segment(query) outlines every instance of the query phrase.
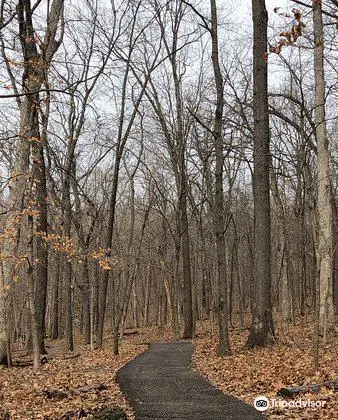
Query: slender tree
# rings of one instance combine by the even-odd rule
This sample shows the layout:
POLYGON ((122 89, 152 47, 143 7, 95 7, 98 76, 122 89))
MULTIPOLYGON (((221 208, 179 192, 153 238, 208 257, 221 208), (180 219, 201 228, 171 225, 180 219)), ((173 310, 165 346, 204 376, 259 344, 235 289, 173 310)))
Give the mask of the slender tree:
POLYGON ((334 323, 333 284, 333 220, 332 197, 332 189, 330 165, 330 154, 327 134, 325 114, 325 101, 324 50, 324 37, 322 11, 322 4, 321 0, 313 0, 314 53, 315 93, 315 118, 318 156, 317 169, 317 221, 318 225, 317 240, 317 269, 319 276, 319 324, 321 333, 331 329, 334 323))
MULTIPOLYGON (((152 71, 156 68, 159 54, 159 50, 155 50, 148 68, 141 81, 137 79, 140 84, 140 91, 134 92, 132 87, 132 104, 128 121, 126 121, 126 114, 128 107, 129 83, 133 73, 133 63, 134 55, 138 53, 137 44, 144 31, 143 27, 139 28, 137 22, 141 5, 141 0, 136 3, 128 5, 130 8, 130 21, 127 23, 130 29, 126 40, 127 48, 123 44, 123 48, 116 47, 113 52, 116 56, 123 64, 123 74, 121 88, 121 94, 119 107, 118 126, 115 147, 115 155, 112 167, 112 182, 109 194, 109 199, 108 222, 105 240, 105 246, 108 260, 112 255, 112 251, 114 228, 116 216, 117 196, 121 166, 126 145, 128 141, 131 131, 138 116, 140 106, 146 90, 152 71)), ((108 284, 110 270, 104 270, 101 283, 99 303, 100 310, 99 312, 97 334, 97 346, 101 348, 103 341, 103 336, 106 308, 108 284)), ((114 323, 114 354, 118 354, 119 329, 122 316, 121 314, 114 323)))
MULTIPOLYGON (((184 117, 183 82, 184 66, 180 66, 180 52, 184 46, 179 43, 179 37, 182 30, 185 9, 182 1, 175 3, 170 11, 171 26, 168 30, 165 18, 161 16, 161 8, 156 1, 157 19, 161 31, 163 43, 170 65, 169 76, 173 81, 173 94, 168 88, 168 95, 172 104, 172 110, 175 114, 175 124, 171 124, 166 116, 160 98, 160 92, 155 87, 155 83, 151 80, 152 93, 147 95, 153 107, 162 129, 167 149, 169 154, 174 175, 178 199, 177 204, 177 228, 176 249, 177 263, 182 268, 176 272, 181 275, 183 282, 183 314, 184 324, 183 337, 188 340, 195 336, 195 324, 192 300, 192 283, 189 226, 188 211, 188 181, 187 158, 187 143, 191 122, 191 118, 184 117)), ((174 331, 178 328, 174 322, 174 331)), ((179 285, 179 278, 175 280, 179 285)))
POLYGON ((225 224, 225 216, 223 186, 223 163, 224 159, 223 152, 222 123, 224 103, 224 95, 223 80, 219 61, 218 44, 217 13, 216 0, 211 0, 211 29, 212 51, 212 59, 216 91, 216 107, 214 117, 213 135, 216 161, 215 164, 215 187, 213 211, 214 219, 214 227, 216 240, 217 260, 218 296, 219 343, 219 355, 224 356, 230 354, 230 347, 228 335, 228 313, 227 290, 227 276, 226 257, 225 234, 226 229, 225 224))

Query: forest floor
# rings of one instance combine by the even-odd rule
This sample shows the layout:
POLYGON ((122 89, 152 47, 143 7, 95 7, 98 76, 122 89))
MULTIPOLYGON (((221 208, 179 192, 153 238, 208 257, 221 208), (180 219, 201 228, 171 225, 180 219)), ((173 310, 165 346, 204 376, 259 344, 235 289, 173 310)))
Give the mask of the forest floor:
POLYGON ((0 420, 8 420, 3 414, 10 413, 9 420, 67 420, 80 418, 79 413, 82 408, 87 413, 97 411, 103 408, 115 405, 119 406, 127 411, 128 417, 132 418, 131 412, 115 381, 116 372, 129 361, 145 350, 149 346, 130 343, 126 339, 121 343, 119 356, 114 356, 112 352, 113 344, 112 334, 107 334, 104 340, 104 348, 92 351, 86 346, 80 344, 80 339, 75 342, 73 353, 67 352, 65 340, 46 341, 48 354, 48 362, 44 364, 41 373, 33 375, 32 366, 16 367, 16 360, 30 360, 23 356, 23 351, 14 352, 12 369, 3 368, 0 372, 0 420), (94 389, 87 392, 73 393, 69 392, 84 387, 97 385, 107 388, 102 390, 94 389), (66 398, 61 397, 63 392, 70 393, 66 398))
POLYGON ((333 420, 337 414, 337 393, 334 393, 333 388, 322 387, 316 392, 301 393, 295 396, 293 401, 276 396, 277 391, 282 388, 305 385, 318 384, 325 381, 338 379, 337 364, 337 346, 336 338, 332 335, 325 344, 321 343, 320 350, 319 370, 315 373, 313 369, 312 344, 313 330, 312 324, 299 319, 295 325, 283 326, 277 322, 277 341, 275 345, 270 347, 250 350, 244 348, 248 335, 248 329, 241 333, 237 330, 230 331, 230 342, 232 355, 224 358, 217 357, 217 329, 211 324, 203 323, 201 332, 195 342, 196 346, 194 360, 196 369, 226 394, 235 396, 252 405, 256 397, 265 395, 273 405, 272 399, 276 399, 275 408, 270 408, 265 413, 268 420, 284 420, 288 419, 305 420, 333 420), (319 401, 323 402, 323 408, 297 408, 285 406, 288 400, 291 406, 309 401, 319 401), (281 407, 282 403, 285 407, 281 407))
MULTIPOLYGON (((66 353, 64 340, 47 341, 49 357, 40 374, 33 375, 31 366, 7 368, 0 369, 0 420, 1 412, 10 414, 10 420, 63 420, 77 418, 81 409, 88 413, 107 406, 118 405, 127 411, 128 419, 133 419, 133 414, 114 379, 118 369, 148 348, 147 343, 172 340, 172 334, 169 328, 138 328, 138 334, 128 335, 120 345, 120 356, 112 356, 112 334, 106 334, 104 348, 93 351, 77 342, 73 354, 66 353), (97 385, 103 386, 107 389, 94 389, 97 385), (47 391, 60 391, 51 396, 47 391), (87 392, 81 392, 82 387, 88 387, 87 392)), ((230 336, 232 355, 224 358, 217 357, 217 329, 215 324, 207 321, 198 323, 194 359, 195 369, 224 392, 237 397, 252 405, 255 397, 262 395, 279 402, 288 401, 276 396, 276 392, 282 387, 317 384, 327 380, 337 379, 336 344, 334 337, 330 337, 325 344, 321 343, 319 371, 313 374, 312 365, 312 328, 310 324, 299 320, 295 326, 282 327, 277 325, 278 342, 273 346, 262 349, 246 350, 244 346, 248 335, 247 329, 240 333, 237 329, 231 331, 230 336)), ((335 419, 337 411, 336 394, 330 389, 323 387, 317 392, 300 394, 295 397, 295 402, 320 401, 324 402, 324 408, 271 408, 265 413, 268 419, 275 420, 298 419, 296 420, 335 419)), ((14 353, 14 359, 29 360, 23 356, 23 351, 19 349, 14 353)))

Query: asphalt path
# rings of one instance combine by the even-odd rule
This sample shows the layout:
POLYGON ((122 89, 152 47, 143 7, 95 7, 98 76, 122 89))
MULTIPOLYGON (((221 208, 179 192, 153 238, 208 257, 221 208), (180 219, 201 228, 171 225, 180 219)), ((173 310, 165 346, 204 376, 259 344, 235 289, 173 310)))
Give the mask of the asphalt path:
POLYGON ((263 416, 251 406, 233 397, 224 394, 204 378, 192 369, 191 358, 193 351, 193 346, 190 342, 180 341, 151 344, 149 349, 121 368, 117 375, 117 380, 123 393, 127 398, 135 413, 136 420, 224 420, 263 420, 263 416))

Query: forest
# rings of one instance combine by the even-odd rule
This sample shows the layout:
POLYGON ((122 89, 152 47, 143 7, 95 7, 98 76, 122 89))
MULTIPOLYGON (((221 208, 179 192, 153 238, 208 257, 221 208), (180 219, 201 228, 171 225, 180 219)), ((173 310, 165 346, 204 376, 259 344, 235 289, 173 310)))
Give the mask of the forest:
POLYGON ((95 410, 115 401, 133 418, 131 409, 114 382, 116 371, 154 341, 193 340, 195 369, 224 391, 251 403, 255 395, 274 395, 280 388, 316 386, 320 394, 309 399, 326 399, 326 410, 270 411, 269 419, 333 419, 338 374, 335 366, 338 251, 337 115, 338 87, 338 0, 244 0, 236 1, 207 0, 0 0, 0 419, 80 419, 79 409, 95 410), (82 397, 83 386, 95 387, 98 382, 109 388, 88 392, 82 397), (59 399, 45 393, 57 389, 72 393, 59 399))

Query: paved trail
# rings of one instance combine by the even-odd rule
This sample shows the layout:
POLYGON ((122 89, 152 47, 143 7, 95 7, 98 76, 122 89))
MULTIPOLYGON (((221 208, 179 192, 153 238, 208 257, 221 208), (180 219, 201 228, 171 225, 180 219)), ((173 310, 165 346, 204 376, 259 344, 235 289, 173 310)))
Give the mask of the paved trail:
POLYGON ((190 342, 167 342, 152 344, 148 350, 137 357, 126 365, 118 372, 117 379, 120 386, 134 410, 137 420, 253 420, 261 420, 265 418, 252 407, 233 397, 225 395, 200 375, 193 371, 191 367, 191 356, 194 348, 190 342))

